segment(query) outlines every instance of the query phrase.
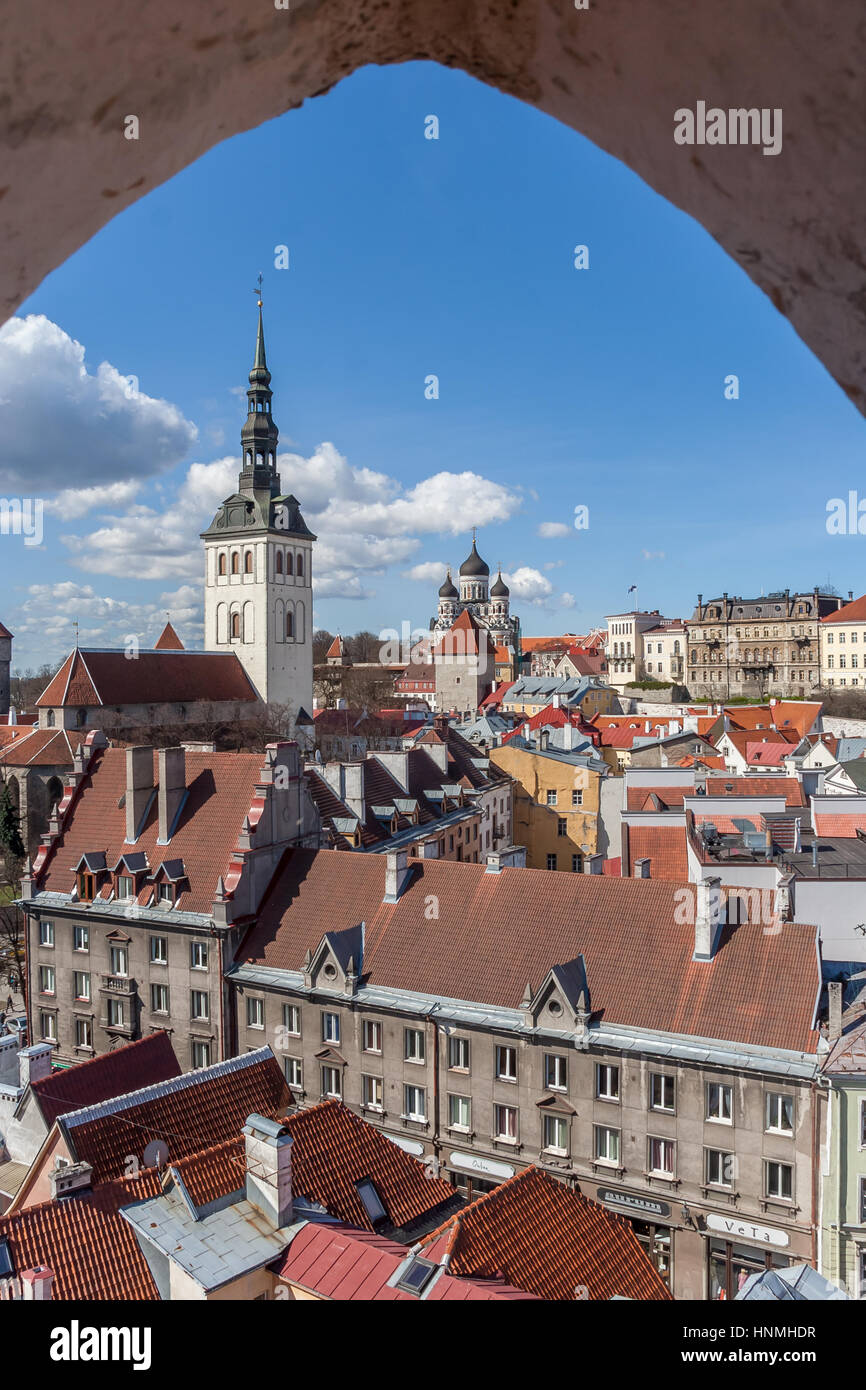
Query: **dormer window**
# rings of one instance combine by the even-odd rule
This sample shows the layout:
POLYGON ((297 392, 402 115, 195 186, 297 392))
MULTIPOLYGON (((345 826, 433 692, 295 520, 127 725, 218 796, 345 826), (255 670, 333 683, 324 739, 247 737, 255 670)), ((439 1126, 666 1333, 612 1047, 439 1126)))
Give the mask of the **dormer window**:
POLYGON ((79 898, 83 901, 92 901, 95 895, 95 876, 85 870, 78 873, 78 892, 79 898))
POLYGON ((119 874, 116 879, 116 890, 118 899, 130 899, 134 894, 134 880, 129 874, 119 874))
POLYGON ((173 905, 175 900, 175 886, 168 882, 161 882, 158 886, 158 902, 173 905))

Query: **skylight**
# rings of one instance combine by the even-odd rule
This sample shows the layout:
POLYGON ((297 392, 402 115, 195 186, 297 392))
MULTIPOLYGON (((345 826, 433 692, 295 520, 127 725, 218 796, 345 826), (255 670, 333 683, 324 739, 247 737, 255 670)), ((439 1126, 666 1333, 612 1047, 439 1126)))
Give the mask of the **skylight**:
POLYGON ((356 1183, 356 1190, 368 1217, 373 1225, 387 1218, 387 1212, 381 1200, 371 1179, 365 1178, 356 1183))
POLYGON ((396 1287, 419 1297, 430 1281, 438 1266, 426 1260, 415 1258, 407 1267, 397 1282, 396 1287))

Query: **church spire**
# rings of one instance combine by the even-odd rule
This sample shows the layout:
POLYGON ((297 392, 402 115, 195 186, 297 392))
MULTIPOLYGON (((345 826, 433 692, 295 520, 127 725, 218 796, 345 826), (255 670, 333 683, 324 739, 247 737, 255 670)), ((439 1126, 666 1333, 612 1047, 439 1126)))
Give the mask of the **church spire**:
POLYGON ((239 478, 239 492, 246 494, 266 489, 272 497, 280 493, 280 480, 276 469, 278 430, 272 416, 271 376, 266 360, 263 321, 263 305, 261 287, 262 278, 259 274, 257 289, 258 321, 254 363, 249 373, 248 402, 248 416, 241 433, 243 463, 239 478))

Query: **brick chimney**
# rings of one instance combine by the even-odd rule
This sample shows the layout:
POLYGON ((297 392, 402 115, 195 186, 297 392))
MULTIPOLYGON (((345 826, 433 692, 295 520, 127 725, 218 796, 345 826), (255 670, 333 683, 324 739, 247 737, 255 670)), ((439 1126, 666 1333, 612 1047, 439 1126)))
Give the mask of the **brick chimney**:
POLYGON ((46 1266, 38 1266, 21 1272, 20 1277, 22 1288, 22 1297, 24 1301, 47 1301, 52 1299, 53 1271, 46 1266))
POLYGON ((633 866, 633 877, 646 879, 650 878, 650 859, 646 857, 635 859, 633 866))
POLYGON ((126 843, 135 843, 154 790, 153 765, 153 749, 149 746, 135 746, 126 749, 126 781, 125 802, 126 824, 126 843))
POLYGON ((58 1158, 54 1168, 49 1175, 51 1197, 55 1199, 90 1190, 92 1183, 92 1165, 84 1161, 76 1163, 64 1162, 58 1158))
POLYGON ((246 1175, 246 1201, 260 1211, 274 1230, 290 1225, 293 1217, 292 1178, 291 1152, 293 1141, 286 1125, 253 1112, 248 1117, 244 1128, 246 1175))
POLYGON ((158 757, 158 808, 159 830, 158 843, 165 844, 169 842, 182 804, 186 794, 185 765, 185 750, 181 747, 159 749, 158 757))
POLYGON ((717 875, 698 881, 695 886, 696 898, 694 960, 709 961, 713 959, 717 943, 721 921, 721 879, 717 875))
POLYGON ((386 852, 385 895, 383 901, 387 903, 394 903, 398 901, 405 887, 410 871, 408 864, 408 851, 403 849, 386 852))

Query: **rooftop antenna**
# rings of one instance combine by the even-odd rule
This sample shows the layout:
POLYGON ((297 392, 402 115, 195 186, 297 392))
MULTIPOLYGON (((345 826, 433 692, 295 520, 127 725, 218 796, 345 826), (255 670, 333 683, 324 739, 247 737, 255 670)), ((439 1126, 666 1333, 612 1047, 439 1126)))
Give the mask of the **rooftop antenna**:
POLYGON ((73 622, 73 626, 75 635, 75 649, 77 650, 79 646, 79 622, 76 618, 73 622))

